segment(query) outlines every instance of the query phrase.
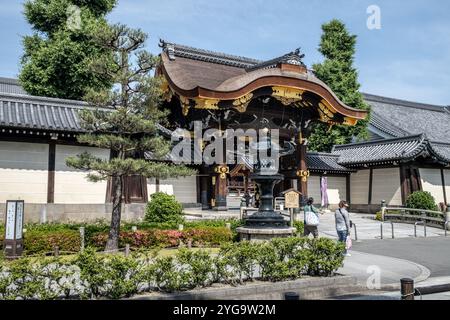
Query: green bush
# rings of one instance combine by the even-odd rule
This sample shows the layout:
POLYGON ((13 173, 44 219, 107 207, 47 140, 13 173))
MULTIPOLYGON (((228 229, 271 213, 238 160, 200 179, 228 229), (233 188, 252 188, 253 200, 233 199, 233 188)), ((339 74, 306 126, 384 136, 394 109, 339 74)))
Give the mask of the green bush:
POLYGON ((380 221, 382 221, 382 212, 380 211, 378 212, 376 212, 375 219, 375 220, 380 221))
POLYGON ((77 252, 80 250, 81 242, 80 236, 78 231, 72 230, 46 231, 28 230, 24 235, 24 250, 25 254, 36 254, 49 253, 53 251, 56 246, 58 246, 60 251, 77 252))
POLYGON ((183 212, 182 205, 177 201, 173 195, 169 195, 163 192, 159 192, 151 195, 151 201, 146 205, 145 220, 148 222, 183 222, 184 220, 182 213, 183 212))
MULTIPOLYGON (((119 242, 121 248, 127 244, 134 248, 147 247, 145 248, 156 247, 175 247, 183 243, 187 245, 189 241, 193 246, 217 246, 232 241, 232 233, 229 229, 222 227, 204 227, 200 228, 191 228, 180 231, 180 230, 165 229, 161 230, 160 229, 138 230, 136 232, 128 231, 120 231, 119 242)), ((89 242, 89 244, 97 248, 102 248, 105 246, 108 236, 107 232, 101 232, 93 235, 89 242)))
POLYGON ((99 254, 89 247, 74 257, 65 259, 47 258, 20 259, 13 261, 0 261, 0 299, 42 299, 81 298, 96 298, 105 297, 113 299, 127 297, 142 291, 152 291, 156 289, 168 292, 183 290, 206 286, 219 282, 228 283, 250 281, 256 278, 256 270, 260 271, 260 280, 279 281, 299 278, 307 274, 314 276, 330 276, 342 265, 344 245, 333 240, 324 238, 316 239, 292 237, 257 243, 246 241, 224 245, 216 255, 207 251, 182 249, 174 256, 152 257, 138 252, 126 257, 120 254, 99 254))
POLYGON ((409 208, 420 209, 437 211, 438 210, 438 206, 437 206, 434 198, 431 194, 430 192, 424 191, 416 191, 409 195, 406 201, 406 207, 409 208))
POLYGON ((297 221, 297 220, 293 222, 293 225, 296 229, 297 236, 298 235, 302 236, 304 233, 304 222, 302 221, 297 221))

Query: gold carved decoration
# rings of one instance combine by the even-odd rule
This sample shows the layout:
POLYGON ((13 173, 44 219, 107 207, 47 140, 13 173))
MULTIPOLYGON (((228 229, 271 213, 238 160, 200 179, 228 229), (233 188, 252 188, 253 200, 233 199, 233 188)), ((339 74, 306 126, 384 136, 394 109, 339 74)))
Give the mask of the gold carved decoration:
POLYGON ((194 98, 195 104, 195 108, 202 109, 219 109, 219 108, 218 104, 220 100, 218 99, 197 98, 194 98))
POLYGON ((218 165, 220 166, 215 167, 214 171, 219 174, 220 179, 226 179, 226 175, 230 172, 229 169, 229 167, 225 165, 218 165))
POLYGON ((291 104, 302 100, 302 95, 304 91, 299 89, 286 87, 272 86, 272 92, 273 90, 272 96, 286 106, 291 104))
POLYGON ((296 173, 297 176, 302 179, 303 183, 304 181, 305 183, 310 175, 310 171, 308 170, 298 170, 296 173))
POLYGON ((236 99, 233 101, 233 105, 236 110, 241 113, 245 112, 253 96, 253 93, 249 93, 245 95, 236 99))
POLYGON ((189 111, 190 106, 190 102, 188 98, 181 96, 180 97, 180 101, 182 109, 182 112, 184 116, 188 116, 187 115, 189 111))
POLYGON ((161 89, 163 93, 163 99, 168 102, 170 102, 173 96, 173 92, 169 85, 169 83, 164 79, 161 84, 161 89))
POLYGON ((335 112, 336 112, 326 100, 322 99, 319 103, 318 105, 318 109, 320 118, 321 121, 330 124, 336 124, 335 120, 334 122, 333 120, 335 112))

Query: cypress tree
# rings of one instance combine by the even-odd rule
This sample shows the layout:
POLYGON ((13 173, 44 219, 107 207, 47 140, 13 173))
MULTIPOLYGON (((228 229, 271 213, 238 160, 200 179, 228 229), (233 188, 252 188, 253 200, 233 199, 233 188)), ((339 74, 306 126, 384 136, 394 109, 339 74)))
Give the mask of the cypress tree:
POLYGON ((27 0, 24 4, 24 14, 26 19, 31 25, 34 31, 33 35, 23 37, 24 52, 21 59, 21 68, 19 79, 25 90, 31 94, 52 97, 81 100, 90 88, 104 89, 110 87, 112 83, 109 76, 93 73, 89 66, 90 62, 100 57, 111 60, 113 55, 106 56, 108 48, 101 47, 94 40, 95 34, 107 24, 105 17, 113 8, 116 4, 116 0, 27 0))
MULTIPOLYGON (((317 77, 328 85, 341 101, 350 107, 358 109, 369 110, 369 106, 365 102, 362 95, 359 91, 360 85, 357 79, 358 75, 357 70, 353 67, 356 39, 356 35, 351 35, 346 29, 344 23, 338 20, 333 20, 328 23, 322 25, 322 33, 319 51, 326 59, 321 63, 313 65, 313 69, 317 77)), ((335 125, 330 128, 327 124, 321 123, 315 123, 309 140, 309 147, 311 150, 329 152, 334 144, 343 144, 352 142, 352 138, 359 140, 367 138, 367 127, 368 119, 361 120, 354 126, 335 125)))

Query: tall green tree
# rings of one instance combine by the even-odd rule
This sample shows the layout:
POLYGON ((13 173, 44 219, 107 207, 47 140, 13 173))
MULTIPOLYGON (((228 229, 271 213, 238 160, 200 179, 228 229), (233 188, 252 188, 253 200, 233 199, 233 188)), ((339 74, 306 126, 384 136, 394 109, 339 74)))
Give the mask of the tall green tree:
POLYGON ((102 57, 111 61, 112 55, 106 56, 108 48, 101 47, 94 40, 94 35, 107 25, 105 17, 113 8, 116 4, 116 0, 27 0, 24 4, 24 12, 26 20, 31 24, 35 34, 23 38, 24 52, 21 59, 21 68, 19 79, 25 90, 31 94, 70 99, 82 99, 89 89, 94 88, 104 89, 110 87, 112 83, 109 76, 96 74, 88 67, 91 61, 102 57))
POLYGON ((102 159, 87 153, 65 159, 67 165, 79 169, 88 171, 88 179, 93 182, 108 179, 112 180, 112 199, 113 205, 111 223, 106 249, 109 250, 118 248, 122 204, 123 186, 124 177, 137 174, 147 177, 165 178, 191 175, 196 172, 186 167, 158 161, 149 161, 142 159, 141 155, 148 150, 157 158, 169 154, 171 143, 159 134, 158 124, 164 124, 167 114, 159 108, 162 98, 161 82, 159 77, 153 77, 151 73, 158 62, 158 59, 142 49, 147 36, 142 31, 131 29, 123 25, 115 25, 111 27, 105 27, 97 35, 97 42, 114 53, 113 67, 102 59, 92 62, 91 66, 94 72, 102 76, 107 75, 113 79, 113 89, 107 90, 99 90, 91 89, 86 98, 91 107, 79 112, 81 122, 87 133, 77 136, 78 142, 88 144, 92 146, 111 149, 114 156, 110 159, 102 159))
MULTIPOLYGON (((312 65, 316 76, 327 84, 343 103, 351 107, 358 109, 369 110, 369 106, 364 101, 362 94, 359 92, 360 86, 357 79, 358 75, 357 70, 353 67, 355 51, 356 35, 351 35, 346 29, 344 23, 338 20, 333 20, 328 23, 322 25, 322 33, 319 51, 326 59, 321 63, 312 65)), ((354 137, 358 140, 367 138, 367 129, 368 117, 367 119, 358 121, 357 125, 353 126, 335 125, 330 128, 327 124, 321 123, 314 123, 309 141, 309 149, 317 151, 329 152, 334 144, 339 144, 350 143, 354 137)))

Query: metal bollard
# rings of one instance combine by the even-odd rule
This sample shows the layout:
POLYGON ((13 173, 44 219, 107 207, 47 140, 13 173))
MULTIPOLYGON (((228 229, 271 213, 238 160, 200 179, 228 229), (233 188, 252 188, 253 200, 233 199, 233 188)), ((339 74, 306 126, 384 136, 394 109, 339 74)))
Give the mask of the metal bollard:
POLYGON ((382 240, 383 238, 383 222, 381 222, 380 225, 380 234, 382 240))
POLYGON ((130 253, 130 245, 128 244, 126 244, 125 249, 125 257, 128 257, 130 253))
POLYGON ((60 247, 56 246, 54 248, 54 255, 55 257, 59 257, 59 248, 60 247))
POLYGON ((394 239, 394 225, 392 221, 390 221, 391 225, 391 227, 392 239, 394 239))
POLYGON ((286 292, 284 295, 285 300, 300 300, 299 298, 299 294, 295 292, 286 292))
POLYGON ((227 229, 231 230, 231 223, 226 223, 225 225, 227 229))
POLYGON ((358 239, 357 232, 356 224, 354 223, 352 223, 353 225, 355 236, 355 241, 360 242, 358 239))
POLYGON ((401 300, 414 300, 414 280, 409 278, 403 278, 400 280, 401 284, 401 300))
POLYGON ((80 251, 83 251, 85 247, 85 227, 81 227, 79 228, 80 236, 80 251))

